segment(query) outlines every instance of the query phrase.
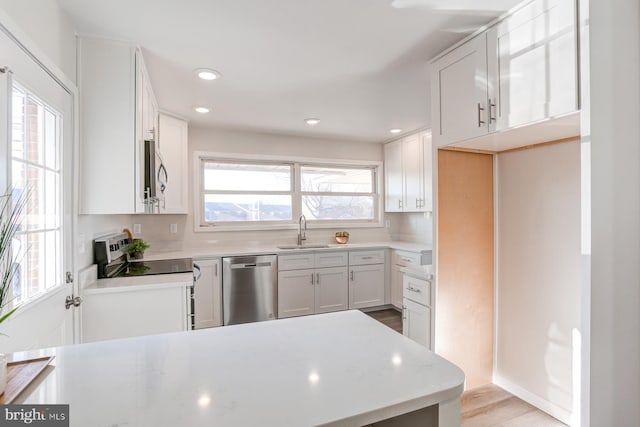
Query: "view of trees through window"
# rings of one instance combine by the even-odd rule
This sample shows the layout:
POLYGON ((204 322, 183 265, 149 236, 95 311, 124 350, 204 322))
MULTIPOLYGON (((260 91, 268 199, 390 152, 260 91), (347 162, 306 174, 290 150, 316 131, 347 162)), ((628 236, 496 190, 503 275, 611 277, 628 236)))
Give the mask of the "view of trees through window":
POLYGON ((222 161, 202 159, 202 205, 203 219, 205 223, 279 222, 291 222, 303 213, 309 221, 374 221, 377 217, 377 202, 378 198, 375 178, 376 166, 359 167, 336 165, 320 165, 292 163, 222 161))

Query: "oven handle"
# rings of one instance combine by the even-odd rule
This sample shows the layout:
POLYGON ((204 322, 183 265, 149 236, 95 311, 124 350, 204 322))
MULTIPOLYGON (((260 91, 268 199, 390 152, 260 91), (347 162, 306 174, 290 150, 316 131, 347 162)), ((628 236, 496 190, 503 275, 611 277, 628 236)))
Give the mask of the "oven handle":
POLYGON ((196 282, 200 279, 201 275, 201 269, 199 265, 195 263, 193 264, 194 274, 194 282, 196 282))

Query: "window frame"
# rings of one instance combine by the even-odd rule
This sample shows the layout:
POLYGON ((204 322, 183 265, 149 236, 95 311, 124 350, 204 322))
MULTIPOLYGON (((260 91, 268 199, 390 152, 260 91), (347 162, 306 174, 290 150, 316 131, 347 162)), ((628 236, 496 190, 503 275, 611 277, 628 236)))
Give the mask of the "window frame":
MULTIPOLYGON (((193 180, 194 232, 279 230, 296 229, 299 217, 302 213, 302 195, 310 192, 302 192, 301 183, 301 166, 310 166, 343 168, 372 168, 373 193, 353 193, 354 195, 363 196, 374 195, 374 218, 370 220, 320 220, 308 219, 308 226, 315 228, 383 228, 383 222, 382 161, 368 161, 282 156, 260 155, 253 155, 234 153, 195 151, 193 155, 193 180), (252 192, 252 194, 292 194, 292 221, 248 221, 208 223, 204 219, 204 197, 207 193, 204 189, 203 181, 204 175, 204 166, 205 161, 229 162, 265 164, 292 165, 292 192, 252 192)), ((319 195, 344 195, 348 193, 329 193, 313 193, 319 195)), ((242 193, 233 191, 229 194, 238 194, 242 193)))
MULTIPOLYGON (((73 225, 65 224, 65 192, 69 190, 66 187, 64 160, 63 154, 65 142, 62 134, 64 126, 62 120, 74 120, 70 117, 65 118, 63 111, 58 111, 38 93, 22 82, 12 78, 10 92, 12 99, 15 91, 20 92, 24 99, 23 111, 27 117, 27 100, 30 99, 41 107, 43 112, 50 111, 56 118, 56 126, 55 131, 57 142, 55 149, 56 161, 55 166, 49 166, 44 158, 42 162, 16 157, 13 151, 13 136, 8 140, 7 169, 7 181, 10 188, 16 189, 13 179, 14 168, 16 164, 21 164, 26 168, 34 168, 42 171, 57 174, 58 187, 55 199, 55 208, 57 215, 57 224, 50 226, 45 223, 40 227, 31 229, 22 227, 16 231, 16 237, 42 235, 46 240, 46 235, 50 232, 58 231, 58 240, 56 244, 56 269, 55 282, 40 284, 37 291, 33 293, 29 292, 30 285, 28 277, 21 285, 21 294, 19 299, 13 294, 15 290, 11 289, 11 307, 22 306, 28 306, 48 297, 67 286, 64 278, 67 270, 67 263, 64 258, 69 255, 65 253, 65 232, 71 232, 67 228, 73 229, 73 225)), ((27 186, 24 190, 33 198, 32 189, 27 186)), ((27 120, 25 127, 30 135, 30 124, 27 120)), ((24 254, 35 249, 27 247, 24 254)), ((13 99, 12 100, 11 119, 13 119, 13 99)), ((28 214, 25 210, 25 219, 28 214)), ((46 191, 46 183, 45 188, 40 191, 46 191)), ((24 270, 21 274, 25 274, 24 270)))

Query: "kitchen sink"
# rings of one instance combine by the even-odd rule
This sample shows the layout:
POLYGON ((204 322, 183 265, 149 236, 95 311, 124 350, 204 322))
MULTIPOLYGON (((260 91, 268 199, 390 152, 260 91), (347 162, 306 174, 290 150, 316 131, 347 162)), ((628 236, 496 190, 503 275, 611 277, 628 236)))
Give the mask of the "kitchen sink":
POLYGON ((324 244, 318 244, 314 245, 310 244, 311 245, 287 245, 277 246, 278 249, 288 250, 305 249, 313 249, 328 248, 331 246, 324 244))

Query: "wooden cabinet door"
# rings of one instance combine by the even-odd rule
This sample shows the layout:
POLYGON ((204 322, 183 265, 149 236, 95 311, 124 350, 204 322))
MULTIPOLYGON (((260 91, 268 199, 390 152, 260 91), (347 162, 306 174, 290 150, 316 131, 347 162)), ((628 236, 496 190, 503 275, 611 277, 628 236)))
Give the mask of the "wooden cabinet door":
POLYGON ((497 117, 496 130, 502 130, 579 110, 578 100, 577 39, 575 0, 535 0, 501 22, 489 33, 488 51, 490 81, 489 90, 491 99, 498 100, 494 113, 497 117))
POLYGON ((315 270, 310 269, 305 270, 283 271, 278 272, 278 318, 292 317, 302 315, 313 314, 315 310, 315 270))
POLYGON ((199 329, 213 327, 222 326, 222 293, 220 271, 220 260, 201 260, 193 262, 200 268, 201 275, 199 279, 194 285, 194 309, 195 329, 199 329))
POLYGON ((487 93, 487 35, 483 33, 474 38, 447 54, 433 63, 431 91, 432 97, 433 136, 436 146, 441 146, 488 134, 487 93))
POLYGON ((315 275, 315 313, 323 313, 348 309, 348 269, 345 265, 344 267, 327 268, 317 269, 315 275))
POLYGON ((430 308, 421 305, 407 299, 404 299, 403 316, 403 335, 404 335, 428 348, 431 348, 431 317, 430 308))
POLYGON ((402 145, 402 140, 398 140, 384 145, 384 161, 385 183, 385 212, 399 212, 403 211, 404 199, 403 168, 402 145))
POLYGON ((159 117, 158 140, 158 150, 161 163, 157 164, 159 181, 166 180, 164 194, 159 187, 158 197, 160 197, 160 213, 173 214, 188 214, 188 126, 186 121, 163 114, 159 117), (164 170, 159 169, 164 165, 164 170))
POLYGON ((370 307, 384 305, 384 292, 385 270, 384 264, 375 264, 373 265, 367 265, 351 266, 349 273, 349 309, 370 307))
POLYGON ((421 143, 419 134, 414 134, 402 139, 402 152, 404 180, 404 203, 403 207, 405 212, 412 212, 421 211, 422 199, 423 199, 421 179, 422 175, 421 171, 422 167, 421 154, 421 143))

